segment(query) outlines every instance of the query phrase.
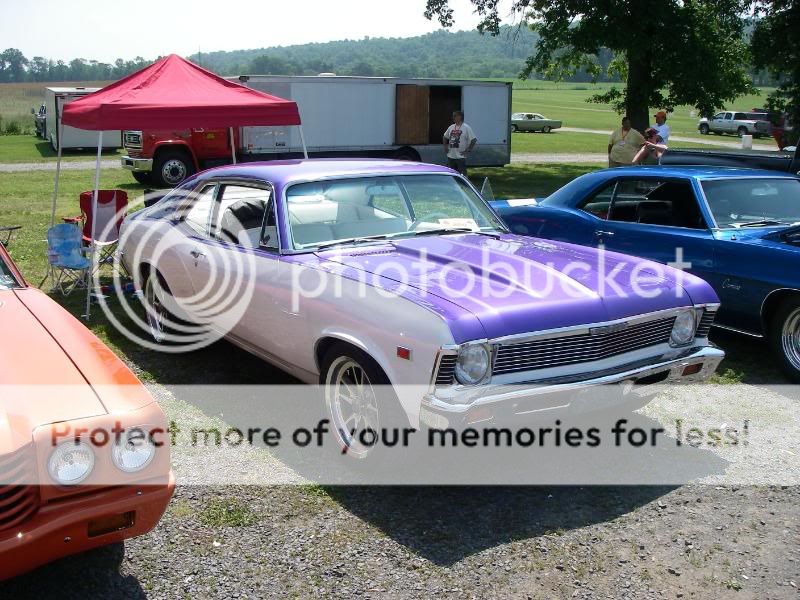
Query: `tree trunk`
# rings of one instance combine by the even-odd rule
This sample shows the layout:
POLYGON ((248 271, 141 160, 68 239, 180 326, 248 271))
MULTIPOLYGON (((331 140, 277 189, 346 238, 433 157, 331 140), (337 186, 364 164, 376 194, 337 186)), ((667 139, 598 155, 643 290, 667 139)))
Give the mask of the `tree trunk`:
POLYGON ((637 48, 628 50, 628 75, 626 89, 626 108, 627 114, 631 120, 632 127, 643 133, 650 125, 649 105, 649 91, 652 83, 652 68, 649 50, 637 48))

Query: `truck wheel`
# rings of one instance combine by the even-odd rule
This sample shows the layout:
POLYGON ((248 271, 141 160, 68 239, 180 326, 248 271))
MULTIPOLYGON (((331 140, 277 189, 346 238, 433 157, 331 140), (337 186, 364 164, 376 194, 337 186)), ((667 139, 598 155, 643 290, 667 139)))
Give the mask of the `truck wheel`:
POLYGON ((701 134, 706 135, 708 135, 710 130, 708 124, 704 123, 702 123, 699 128, 701 134))
POLYGON ((149 172, 142 172, 144 171, 137 172, 135 171, 131 173, 133 177, 139 184, 146 185, 150 185, 152 182, 152 174, 149 172))
POLYGON ((748 134, 748 130, 746 127, 742 126, 737 129, 737 134, 740 138, 748 134))
POLYGON ((173 187, 179 184, 188 177, 193 174, 195 170, 190 156, 185 152, 177 150, 167 150, 158 154, 154 161, 153 170, 153 181, 158 185, 165 187, 173 187))
POLYGON ((789 379, 796 383, 800 383, 800 297, 792 297, 787 299, 781 304, 771 320, 769 334, 769 340, 773 350, 780 363, 783 370, 789 379))
POLYGON ((386 447, 379 441, 383 429, 408 427, 408 422, 401 410, 399 403, 386 374, 370 356, 358 349, 346 344, 335 344, 326 353, 322 361, 320 381, 324 388, 325 402, 332 435, 340 451, 357 460, 372 463, 385 458, 386 447))

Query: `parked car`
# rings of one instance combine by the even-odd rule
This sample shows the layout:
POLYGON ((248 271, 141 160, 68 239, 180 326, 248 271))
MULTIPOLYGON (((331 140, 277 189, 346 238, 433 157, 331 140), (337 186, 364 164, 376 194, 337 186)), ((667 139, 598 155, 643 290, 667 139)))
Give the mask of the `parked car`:
POLYGON ((737 149, 728 150, 708 149, 671 149, 664 154, 660 160, 660 165, 696 165, 742 167, 780 171, 796 174, 800 174, 800 156, 797 152, 796 147, 787 147, 780 151, 741 150, 737 149))
POLYGON ((537 132, 549 133, 551 130, 561 128, 562 124, 561 120, 555 120, 549 119, 538 113, 513 113, 511 119, 511 132, 521 131, 526 132, 537 132))
POLYGON ((157 429, 166 430, 167 421, 160 407, 127 367, 83 325, 42 292, 29 286, 0 244, 0 315, 3 325, 3 338, 0 344, 0 379, 5 391, 0 397, 0 580, 4 580, 59 558, 144 534, 157 524, 173 493, 174 481, 170 468, 168 444, 157 448, 157 429))
POLYGON ((601 244, 608 249, 667 263, 682 261, 691 263, 690 271, 711 283, 723 303, 714 325, 753 336, 767 338, 789 378, 800 382, 800 177, 771 171, 714 167, 633 167, 598 171, 579 177, 535 205, 496 207, 505 223, 516 233, 593 246, 601 244))
POLYGON ((711 119, 701 118, 698 124, 698 131, 705 135, 712 133, 720 135, 724 133, 737 135, 741 137, 748 134, 755 136, 770 136, 771 126, 768 113, 723 111, 714 115, 711 119))
POLYGON ((46 140, 46 106, 44 103, 39 107, 38 112, 33 108, 31 108, 31 114, 33 115, 34 123, 35 135, 46 140))
POLYGON ((125 218, 120 236, 123 261, 143 289, 154 339, 169 341, 164 323, 204 322, 197 305, 205 304, 208 326, 225 330, 227 339, 309 383, 321 383, 326 390, 327 408, 338 443, 354 457, 370 455, 348 431, 354 422, 376 426, 390 414, 399 414, 406 427, 460 427, 473 421, 505 418, 520 421, 541 410, 587 410, 587 404, 548 405, 547 393, 606 383, 639 382, 644 394, 648 383, 699 381, 711 376, 724 354, 707 341, 708 327, 717 309, 718 297, 704 281, 658 265, 609 252, 601 259, 625 273, 648 266, 665 269, 648 298, 639 297, 628 282, 617 288, 600 282, 600 252, 570 244, 545 243, 509 233, 469 181, 449 169, 428 164, 381 161, 307 160, 220 167, 197 174, 158 202, 125 218), (250 297, 243 300, 226 291, 231 282, 252 282, 250 297), (379 385, 390 385, 398 396, 380 403, 372 390, 379 385), (233 298, 241 311, 232 319, 215 307, 233 298), (349 384, 365 391, 355 403, 344 391, 349 384), (588 265, 585 272, 568 274, 574 261, 588 265), (530 286, 555 283, 543 296, 530 286), (300 286, 316 291, 312 296, 297 293, 300 286))

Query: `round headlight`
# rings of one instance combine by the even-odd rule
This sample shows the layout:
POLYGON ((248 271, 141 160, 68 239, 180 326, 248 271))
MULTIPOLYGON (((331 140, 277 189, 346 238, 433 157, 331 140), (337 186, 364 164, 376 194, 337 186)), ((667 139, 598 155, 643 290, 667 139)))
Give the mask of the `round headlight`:
POLYGON ((65 486, 75 485, 86 479, 92 472, 95 462, 95 456, 90 446, 83 442, 70 441, 60 444, 52 452, 48 462, 48 470, 51 477, 57 484, 65 486))
POLYGON ((484 344, 473 344, 462 347, 459 351, 455 368, 455 376, 458 382, 465 385, 474 385, 480 382, 487 376, 490 365, 489 349, 484 344))
POLYGON ((122 433, 112 447, 112 459, 117 468, 127 473, 137 472, 143 469, 149 465, 155 455, 155 446, 151 438, 144 430, 135 428, 122 433))
POLYGON ((694 338, 696 323, 694 310, 687 310, 678 313, 674 323, 669 343, 673 346, 683 346, 691 343, 694 338))

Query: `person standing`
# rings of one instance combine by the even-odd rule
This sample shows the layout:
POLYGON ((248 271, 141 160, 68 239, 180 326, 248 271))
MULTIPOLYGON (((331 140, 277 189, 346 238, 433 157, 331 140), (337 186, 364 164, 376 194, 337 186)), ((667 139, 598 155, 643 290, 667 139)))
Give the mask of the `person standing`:
POLYGON ((610 137, 608 147, 608 159, 609 167, 614 167, 631 165, 637 153, 644 143, 644 137, 636 130, 631 127, 631 123, 628 116, 623 116, 621 123, 621 127, 613 132, 610 137))
POLYGON ((448 127, 443 137, 443 145, 448 161, 448 166, 465 176, 467 175, 466 159, 468 154, 472 152, 477 142, 477 139, 471 127, 464 122, 464 114, 461 110, 453 112, 453 124, 448 127))
POLYGON ((667 114, 665 111, 658 111, 654 116, 657 123, 651 127, 656 130, 659 144, 668 145, 668 141, 670 133, 670 127, 666 124, 667 114))

